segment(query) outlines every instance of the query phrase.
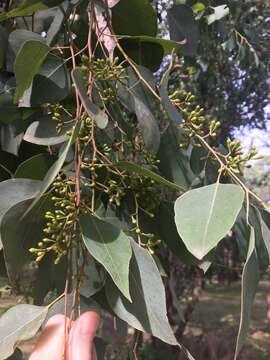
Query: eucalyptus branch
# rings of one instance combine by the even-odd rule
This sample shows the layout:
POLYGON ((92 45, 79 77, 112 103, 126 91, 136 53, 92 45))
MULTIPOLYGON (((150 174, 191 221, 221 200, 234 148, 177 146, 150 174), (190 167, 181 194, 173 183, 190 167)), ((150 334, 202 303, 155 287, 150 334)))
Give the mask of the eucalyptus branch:
POLYGON ((251 196, 258 201, 258 202, 263 208, 269 212, 270 212, 269 208, 262 199, 247 187, 236 174, 231 171, 222 160, 220 155, 214 150, 202 136, 196 134, 195 136, 196 136, 203 145, 214 157, 219 163, 229 174, 233 180, 243 188, 246 193, 246 194, 251 196))
MULTIPOLYGON (((246 194, 247 198, 248 199, 249 195, 256 199, 261 206, 269 212, 270 212, 269 208, 262 199, 247 187, 239 178, 236 174, 231 171, 221 159, 221 155, 218 154, 208 143, 204 138, 203 136, 197 134, 195 135, 203 145, 214 157, 219 163, 222 167, 222 168, 226 170, 234 181, 242 187, 246 194)), ((141 74, 136 65, 129 57, 125 52, 117 40, 117 46, 123 55, 135 72, 144 85, 145 85, 154 96, 161 104, 162 106, 162 101, 160 97, 147 81, 144 78, 141 74)), ((184 110, 179 106, 180 112, 184 110)), ((247 204, 249 202, 248 200, 247 199, 247 204)))

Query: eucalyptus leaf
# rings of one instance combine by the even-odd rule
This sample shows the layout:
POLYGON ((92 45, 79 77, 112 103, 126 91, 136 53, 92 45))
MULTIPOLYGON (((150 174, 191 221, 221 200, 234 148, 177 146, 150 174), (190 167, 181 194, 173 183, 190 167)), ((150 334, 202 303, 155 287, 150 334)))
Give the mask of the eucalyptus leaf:
POLYGON ((188 250, 196 257, 200 260, 211 251, 230 230, 235 222, 237 216, 241 209, 244 199, 244 191, 240 186, 229 184, 222 184, 218 182, 215 184, 188 191, 177 199, 175 203, 175 221, 178 232, 185 244, 188 250))
MULTIPOLYGON (((40 181, 25 179, 10 179, 12 180, 7 180, 0 183, 0 225, 2 220, 2 219, 6 212, 13 206, 21 201, 33 198, 39 191, 41 185, 40 181)), ((0 241, 0 248, 2 248, 2 244, 0 241)))
MULTIPOLYGON (((18 132, 17 125, 19 124, 10 123, 12 124, 8 124, 1 126, 0 127, 0 139, 1 149, 4 151, 17 156, 19 151, 20 146, 23 139, 23 132, 19 131, 18 132)), ((17 119, 20 120, 22 119, 17 119)))
MULTIPOLYGON (((119 43, 129 57, 134 62, 138 65, 143 66, 155 72, 159 70, 161 64, 164 56, 169 55, 174 49, 178 51, 183 47, 183 44, 180 42, 148 36, 120 36, 119 43)), ((116 53, 122 61, 122 56, 116 49, 116 53)))
POLYGON ((71 128, 64 127, 60 133, 57 132, 56 127, 56 122, 49 117, 43 117, 36 121, 32 122, 30 126, 27 129, 24 135, 24 140, 31 143, 39 145, 50 146, 60 144, 64 142, 68 139, 68 137, 65 132, 71 128))
POLYGON ((79 95, 83 105, 89 116, 94 119, 96 123, 99 128, 103 129, 107 126, 108 122, 108 118, 107 114, 103 111, 96 105, 90 101, 85 84, 84 75, 81 69, 77 68, 72 71, 72 78, 74 82, 74 84, 79 95))
POLYGON ((148 150, 154 154, 156 154, 159 148, 160 142, 160 133, 159 126, 157 120, 150 109, 141 99, 134 95, 134 107, 138 122, 144 141, 145 145, 148 149, 148 150))
POLYGON ((25 200, 17 203, 10 208, 4 215, 1 222, 1 237, 3 245, 4 255, 7 271, 11 284, 15 284, 16 281, 21 274, 23 267, 31 260, 32 256, 28 249, 35 245, 44 238, 43 228, 46 226, 45 213, 48 209, 47 202, 42 198, 40 202, 30 213, 23 217, 25 213, 30 207, 32 200, 25 200))
POLYGON ((182 140, 182 136, 181 131, 176 124, 171 122, 161 137, 161 142, 159 150, 157 157, 160 161, 159 165, 158 165, 160 172, 164 177, 183 189, 188 189, 194 179, 194 175, 191 170, 187 154, 180 146, 182 140))
POLYGON ((17 169, 14 175, 15 178, 24 178, 36 180, 43 180, 46 174, 49 169, 53 164, 55 160, 55 157, 47 154, 38 154, 28 159, 20 164, 17 169))
POLYGON ((125 235, 125 233, 113 225, 99 219, 94 216, 86 214, 80 215, 80 224, 82 232, 83 240, 88 251, 99 263, 101 263, 108 272, 116 285, 128 300, 130 300, 129 281, 129 265, 132 253, 130 243, 130 238, 125 235))
POLYGON ((139 330, 147 332, 172 345, 176 345, 177 342, 167 319, 167 315, 164 286, 155 262, 147 250, 140 247, 132 240, 133 256, 130 265, 130 293, 132 302, 127 301, 120 293, 112 282, 106 282, 106 294, 109 304, 117 316, 132 326, 139 330))
POLYGON ((120 0, 112 9, 112 24, 114 32, 118 35, 126 35, 137 36, 144 35, 151 36, 155 37, 157 32, 157 18, 153 8, 151 4, 146 0, 134 0, 124 1, 120 0), (129 15, 132 14, 132 17, 129 15))
POLYGON ((27 340, 33 337, 37 332, 44 321, 46 317, 48 311, 48 307, 43 307, 25 304, 21 304, 13 307, 5 312, 0 319, 0 359, 3 360, 9 356, 13 354, 16 344, 21 341, 27 340))
POLYGON ((198 23, 195 21, 193 12, 190 6, 183 4, 179 4, 174 6, 167 11, 169 27, 170 35, 171 40, 178 41, 186 41, 186 45, 184 47, 181 51, 184 55, 191 56, 195 56, 197 51, 199 40, 199 32, 198 23))
POLYGON ((16 29, 10 33, 8 40, 8 49, 6 57, 6 63, 7 71, 13 72, 14 63, 17 55, 23 46, 25 42, 33 40, 36 41, 40 41, 45 43, 44 39, 38 34, 34 32, 28 30, 22 29, 16 29))
POLYGON ((178 185, 167 180, 161 176, 154 172, 146 168, 144 168, 139 165, 135 163, 124 161, 114 164, 118 167, 135 173, 149 178, 159 183, 176 190, 181 191, 185 191, 185 189, 178 185))
POLYGON ((205 269, 205 262, 210 262, 209 259, 204 259, 200 261, 189 252, 186 247, 179 235, 177 231, 176 225, 174 219, 174 208, 173 203, 163 201, 160 206, 157 216, 157 221, 159 225, 160 229, 160 235, 162 240, 164 241, 175 256, 178 257, 181 262, 189 266, 193 265, 197 266, 201 268, 203 266, 205 269))
POLYGON ((92 296, 102 289, 105 284, 105 274, 102 267, 98 268, 96 261, 91 257, 89 258, 84 268, 84 277, 81 284, 80 289, 80 294, 88 298, 92 296))
POLYGON ((142 36, 121 36, 120 39, 129 39, 136 40, 140 43, 152 43, 160 45, 163 49, 164 52, 163 55, 164 56, 171 54, 173 50, 180 50, 184 45, 183 43, 170 40, 166 39, 159 38, 151 36, 147 36, 146 35, 142 36))
POLYGON ((158 122, 153 112, 154 103, 154 99, 150 89, 155 90, 155 82, 152 71, 142 66, 137 66, 137 73, 133 68, 129 67, 125 70, 126 77, 125 84, 121 83, 118 83, 118 96, 125 107, 131 112, 136 113, 137 120, 143 136, 144 142, 149 151, 156 153, 160 144, 160 131, 158 122), (143 82, 140 78, 144 80, 143 82))
POLYGON ((237 340, 235 355, 234 359, 236 359, 245 341, 246 337, 248 333, 251 316, 252 308, 256 293, 260 277, 259 265, 256 251, 255 246, 255 233, 253 228, 251 226, 250 231, 250 237, 248 249, 247 258, 243 270, 242 279, 241 302, 241 313, 240 324, 238 333, 237 340))
MULTIPOLYGON (((269 256, 269 233, 268 226, 265 221, 265 219, 262 215, 262 211, 252 205, 251 205, 249 209, 249 224, 253 227, 255 234, 255 244, 256 252, 259 264, 260 270, 265 271, 268 267, 270 263, 269 256)), ((249 243, 250 231, 250 227, 247 221, 247 216, 246 211, 243 207, 237 219, 234 229, 237 244, 241 257, 241 261, 245 260, 247 256, 249 243)))
POLYGON ((206 161, 208 156, 206 149, 203 147, 193 147, 190 158, 190 165, 192 170, 195 175, 199 176, 203 170, 204 170, 206 165, 206 161))
POLYGON ((182 116, 173 104, 169 98, 168 91, 168 84, 170 72, 172 68, 173 64, 172 62, 169 67, 165 72, 161 80, 160 87, 160 94, 162 102, 162 104, 168 115, 171 121, 176 122, 174 123, 180 124, 182 121, 182 116))
POLYGON ((18 119, 21 120, 21 113, 19 108, 14 104, 13 100, 13 96, 11 92, 4 89, 3 89, 0 94, 0 123, 6 124, 10 124, 14 122, 14 121, 18 119))
POLYGON ((269 212, 263 209, 260 209, 261 221, 261 227, 262 235, 266 249, 268 253, 269 259, 269 264, 270 262, 270 216, 269 212))
POLYGON ((37 203, 49 188, 52 183, 64 164, 65 161, 69 151, 78 134, 80 126, 80 123, 77 123, 73 130, 69 140, 64 147, 57 160, 50 168, 42 182, 41 185, 39 192, 36 194, 35 199, 32 204, 28 211, 30 211, 37 203))
POLYGON ((20 6, 0 15, 0 21, 3 21, 9 18, 20 17, 30 15, 36 11, 45 10, 51 7, 57 6, 63 2, 63 0, 24 0, 20 6))
POLYGON ((8 43, 8 34, 6 29, 0 25, 0 70, 3 66, 5 61, 5 57, 8 43))
POLYGON ((131 112, 135 112, 134 96, 135 96, 145 103, 149 107, 151 107, 152 97, 153 97, 150 91, 150 89, 155 90, 155 80, 153 74, 150 70, 143 66, 138 66, 137 70, 141 77, 144 79, 145 83, 139 79, 139 76, 133 68, 129 66, 126 68, 124 73, 126 78, 122 82, 118 82, 117 85, 118 95, 123 105, 127 110, 131 112), (146 87, 146 82, 150 88, 146 87))
POLYGON ((63 26, 64 22, 69 14, 70 14, 70 11, 69 11, 72 7, 73 6, 66 1, 62 3, 61 8, 59 7, 55 12, 53 20, 47 32, 46 39, 46 43, 50 46, 54 45, 57 41, 59 35, 63 26))
POLYGON ((47 45, 42 42, 33 40, 30 40, 25 42, 19 51, 16 57, 14 68, 16 80, 16 91, 14 101, 17 102, 20 100, 24 93, 30 86, 41 65, 49 53, 50 49, 47 45))
POLYGON ((66 98, 71 92, 71 85, 69 72, 67 68, 66 63, 62 58, 52 53, 49 53, 45 61, 41 66, 37 74, 34 79, 32 88, 31 97, 31 106, 34 106, 46 103, 50 103, 54 104, 59 102, 66 98))
MULTIPOLYGON (((268 227, 263 219, 262 214, 255 206, 251 205, 249 209, 249 219, 250 223, 254 229, 255 233, 255 244, 259 265, 261 270, 265 270, 269 267, 270 263, 270 232, 268 227)), ((248 226, 246 223, 247 231, 250 231, 248 226)))

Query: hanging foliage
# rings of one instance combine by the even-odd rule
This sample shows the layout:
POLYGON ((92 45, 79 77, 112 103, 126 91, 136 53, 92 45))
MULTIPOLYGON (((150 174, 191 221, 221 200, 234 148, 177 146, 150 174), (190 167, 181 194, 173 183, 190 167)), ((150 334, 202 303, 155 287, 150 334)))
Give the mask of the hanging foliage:
MULTIPOLYGON (((5 265, 7 282, 14 287, 19 281, 26 266, 35 263, 35 270, 30 286, 35 305, 19 305, 5 313, 0 320, 0 360, 12 355, 18 342, 33 337, 44 321, 51 306, 55 307, 70 296, 74 299, 73 309, 85 302, 87 307, 110 312, 136 329, 147 332, 167 343, 179 347, 187 359, 194 359, 176 337, 167 318, 166 293, 163 279, 162 252, 171 250, 182 263, 208 269, 217 247, 235 225, 236 241, 246 261, 243 271, 241 320, 236 351, 238 355, 247 334, 256 287, 262 271, 269 265, 269 211, 263 201, 244 184, 242 170, 258 157, 255 147, 246 155, 239 141, 227 140, 226 149, 214 146, 221 124, 210 116, 193 94, 180 88, 172 91, 168 85, 182 56, 196 56, 199 38, 197 14, 206 11, 201 2, 194 6, 178 5, 167 11, 171 40, 157 38, 157 16, 151 4, 147 0, 93 1, 25 1, 9 6, 0 16, 0 146, 0 210, 1 260, 5 265), (172 64, 164 74, 161 83, 157 85, 153 73, 169 53, 172 64)), ((209 26, 227 16, 229 9, 222 5, 203 15, 209 26)))

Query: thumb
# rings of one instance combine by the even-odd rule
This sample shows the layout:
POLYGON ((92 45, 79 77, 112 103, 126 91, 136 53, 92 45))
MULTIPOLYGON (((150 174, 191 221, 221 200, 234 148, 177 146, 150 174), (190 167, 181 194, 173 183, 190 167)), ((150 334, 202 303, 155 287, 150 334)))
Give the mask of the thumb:
POLYGON ((96 355, 93 342, 95 334, 99 324, 100 320, 100 315, 96 312, 90 311, 83 314, 73 323, 70 334, 69 338, 68 353, 68 360, 96 360, 96 355))
MULTIPOLYGON (((48 321, 44 329, 32 354, 28 360, 47 360, 48 358, 51 360, 57 360, 61 359, 64 349, 65 320, 65 315, 55 315, 48 321)), ((69 321, 69 319, 66 320, 69 321)))

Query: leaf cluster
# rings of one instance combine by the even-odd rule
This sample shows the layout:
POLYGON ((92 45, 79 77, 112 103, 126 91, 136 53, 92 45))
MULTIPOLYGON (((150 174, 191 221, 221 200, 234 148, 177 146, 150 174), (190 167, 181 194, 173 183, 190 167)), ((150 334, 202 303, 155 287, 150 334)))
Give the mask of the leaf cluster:
MULTIPOLYGON (((247 188, 231 164, 239 155, 239 144, 228 143, 227 149, 218 148, 211 143, 220 123, 206 114, 192 94, 176 97, 167 84, 175 70, 173 61, 158 87, 153 73, 160 65, 164 57, 173 50, 172 61, 176 50, 186 55, 190 51, 190 41, 185 45, 173 36, 171 40, 158 39, 157 34, 157 15, 147 0, 120 1, 116 3, 97 1, 25 1, 1 14, 1 31, 4 47, 0 74, 1 100, 0 208, 1 260, 4 264, 6 281, 17 291, 26 268, 34 266, 27 293, 33 298, 34 305, 20 305, 8 311, 0 320, 0 360, 10 356, 18 342, 29 338, 35 334, 47 315, 63 311, 64 304, 70 304, 67 314, 75 317, 78 308, 108 311, 138 330, 147 332, 167 343, 179 347, 189 360, 193 357, 178 341, 167 318, 166 296, 163 276, 166 268, 162 254, 170 250, 183 264, 208 269, 213 260, 215 251, 221 240, 234 228, 237 244, 245 262, 242 283, 242 313, 236 355, 240 350, 248 330, 252 302, 261 273, 269 264, 269 213, 261 199, 247 188), (143 18, 139 23, 135 16, 143 18)), ((255 154, 251 154, 237 162, 238 170, 255 154)), ((187 28, 183 20, 173 18, 177 28, 187 28)), ((173 17, 173 7, 168 18, 173 17)))

